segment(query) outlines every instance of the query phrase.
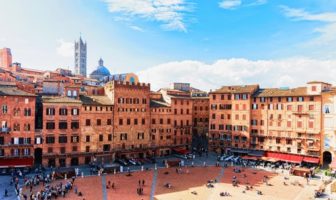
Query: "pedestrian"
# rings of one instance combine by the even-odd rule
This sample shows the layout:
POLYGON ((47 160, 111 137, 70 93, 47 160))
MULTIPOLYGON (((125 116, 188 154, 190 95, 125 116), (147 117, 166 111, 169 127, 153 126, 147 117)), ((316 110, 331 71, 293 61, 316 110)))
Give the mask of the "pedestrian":
POLYGON ((5 191, 4 197, 8 197, 8 190, 6 188, 5 191))

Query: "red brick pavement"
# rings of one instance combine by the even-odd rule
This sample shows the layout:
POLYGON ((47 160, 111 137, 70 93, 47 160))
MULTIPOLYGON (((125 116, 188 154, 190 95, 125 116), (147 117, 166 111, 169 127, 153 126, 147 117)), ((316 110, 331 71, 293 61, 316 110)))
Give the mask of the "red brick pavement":
POLYGON ((133 171, 132 176, 126 176, 126 174, 122 174, 110 175, 106 176, 106 184, 108 184, 108 181, 115 184, 115 189, 107 189, 107 199, 110 200, 146 200, 150 199, 150 194, 152 183, 153 175, 153 171, 145 171, 143 172, 134 172, 133 171), (139 196, 137 193, 138 181, 145 179, 144 194, 139 196))
POLYGON ((187 190, 188 188, 200 186, 206 184, 208 180, 212 180, 216 178, 217 178, 220 173, 221 168, 219 167, 199 167, 195 168, 190 167, 186 168, 182 168, 184 173, 180 174, 176 174, 176 168, 160 169, 158 173, 158 179, 157 181, 155 195, 180 191, 187 190), (172 186, 172 188, 168 188, 164 186, 166 183, 170 183, 172 186), (186 173, 186 170, 189 170, 189 173, 186 173), (165 174, 165 172, 167 172, 170 174, 165 174))
POLYGON ((252 186, 258 186, 263 183, 263 179, 265 175, 266 176, 270 178, 274 177, 276 174, 262 170, 258 170, 249 168, 239 168, 243 171, 240 173, 236 173, 233 171, 234 167, 229 167, 224 169, 224 174, 221 180, 222 183, 232 183, 232 180, 233 176, 236 176, 240 184, 244 185, 248 184, 252 186), (246 178, 244 178, 244 173, 246 176, 246 178))

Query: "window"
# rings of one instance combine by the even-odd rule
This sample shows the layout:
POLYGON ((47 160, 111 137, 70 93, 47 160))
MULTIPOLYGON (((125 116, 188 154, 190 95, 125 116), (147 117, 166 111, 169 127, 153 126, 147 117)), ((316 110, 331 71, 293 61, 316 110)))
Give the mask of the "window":
POLYGON ((309 109, 310 111, 314 110, 314 105, 309 105, 309 109))
POLYGON ((85 124, 86 126, 90 126, 91 124, 91 123, 90 119, 86 119, 85 124))
POLYGON ((108 134, 108 141, 112 141, 112 134, 108 134))
POLYGON ((258 104, 254 103, 253 105, 252 103, 252 108, 253 110, 257 110, 258 108, 258 104))
POLYGON ((138 140, 143 140, 144 138, 144 133, 142 132, 143 133, 138 133, 138 140))
POLYGON ((212 115, 212 119, 216 119, 216 114, 214 112, 212 115))
POLYGON ((90 152, 90 146, 86 146, 85 150, 86 152, 90 152))
POLYGON ((171 119, 169 117, 167 120, 167 124, 171 124, 171 119))
POLYGON ((59 136, 59 143, 67 143, 67 136, 59 136))
POLYGON ((20 131, 20 124, 16 123, 15 123, 13 127, 13 131, 20 131))
POLYGON ((55 137, 53 136, 47 136, 46 138, 46 142, 47 144, 51 144, 55 143, 55 137))
POLYGON ((19 108, 15 108, 13 112, 14 114, 14 116, 19 116, 20 114, 20 109, 19 108))
POLYGON ((134 120, 134 125, 138 125, 138 119, 136 117, 134 120))
POLYGON ((71 123, 71 129, 78 129, 79 127, 79 122, 78 121, 74 121, 72 122, 71 123))
POLYGON ((292 105, 287 105, 287 110, 290 111, 292 110, 292 105))
POLYGON ((78 149, 77 146, 73 146, 72 149, 73 152, 77 152, 78 149))
POLYGON ((330 113, 330 109, 329 105, 325 105, 324 108, 324 112, 325 114, 329 114, 330 113))
POLYGON ((312 86, 312 91, 315 92, 317 91, 317 87, 316 86, 312 86))
POLYGON ((107 125, 112 125, 112 120, 111 119, 107 119, 107 125))
POLYGON ((55 123, 53 122, 46 122, 46 129, 50 130, 51 129, 55 129, 55 123))
POLYGON ((131 121, 129 117, 127 120, 127 125, 130 125, 131 123, 131 121))
POLYGON ((65 108, 60 108, 59 111, 59 115, 65 116, 66 114, 67 116, 67 109, 65 108))
POLYGON ((213 101, 214 100, 216 100, 216 95, 214 93, 212 96, 213 101))
POLYGON ((71 109, 71 114, 75 116, 78 115, 79 115, 79 109, 78 108, 75 108, 71 109))
POLYGON ((293 98, 291 97, 287 97, 287 102, 292 102, 293 100, 293 98))
POLYGON ((60 147, 60 152, 61 154, 65 154, 66 150, 65 147, 60 147))
POLYGON ((121 117, 119 120, 119 125, 123 125, 123 119, 121 117))
POLYGON ((99 141, 102 142, 103 140, 103 135, 101 133, 99 136, 99 141))
POLYGON ((121 132, 120 137, 121 142, 123 140, 127 140, 127 133, 122 133, 121 132))
POLYGON ((90 136, 88 134, 86 137, 86 141, 85 139, 86 142, 90 142, 90 136))
POLYGON ((7 105, 2 105, 2 113, 5 114, 9 111, 8 110, 7 105))
POLYGON ((30 131, 30 127, 31 129, 30 125, 31 124, 24 124, 24 131, 30 131))
POLYGON ((101 119, 97 119, 97 120, 96 123, 97 121, 97 126, 101 126, 101 119))
POLYGON ((104 144, 103 147, 103 151, 110 151, 110 145, 108 144, 104 144))
POLYGON ((302 102, 304 101, 304 97, 297 97, 297 101, 302 102))
POLYGON ((48 147, 48 151, 47 149, 48 153, 53 153, 53 148, 52 147, 48 147))
POLYGON ((55 115, 55 109, 53 108, 47 108, 46 111, 46 115, 52 115, 50 116, 55 115))
POLYGON ((310 129, 314 128, 314 122, 315 121, 311 120, 309 122, 309 128, 312 128, 310 129))
POLYGON ((78 143, 79 141, 79 136, 71 136, 71 143, 78 143))
POLYGON ((59 122, 59 129, 67 129, 67 122, 65 121, 63 122, 59 122))
POLYGON ((298 112, 302 112, 303 110, 303 105, 298 105, 298 112))
POLYGON ((142 118, 142 125, 145 125, 145 120, 146 122, 145 118, 142 118))
POLYGON ((31 116, 31 109, 29 108, 25 108, 24 111, 24 116, 31 116))
POLYGON ((302 121, 298 121, 297 123, 297 127, 300 128, 302 128, 302 121))

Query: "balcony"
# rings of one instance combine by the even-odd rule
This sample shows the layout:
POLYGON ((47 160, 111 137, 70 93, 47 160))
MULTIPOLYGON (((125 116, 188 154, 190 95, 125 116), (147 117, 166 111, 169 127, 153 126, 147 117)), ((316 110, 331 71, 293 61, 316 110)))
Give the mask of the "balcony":
POLYGON ((2 128, 0 128, 0 133, 8 133, 12 130, 10 128, 6 127, 2 128))

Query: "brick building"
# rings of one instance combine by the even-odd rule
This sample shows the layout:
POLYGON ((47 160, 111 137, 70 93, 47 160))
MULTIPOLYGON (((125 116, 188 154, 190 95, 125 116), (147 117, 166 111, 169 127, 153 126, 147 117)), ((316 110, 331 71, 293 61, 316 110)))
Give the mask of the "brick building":
POLYGON ((171 105, 164 101, 161 93, 152 93, 151 96, 150 106, 151 112, 150 110, 151 135, 150 137, 151 143, 150 143, 155 155, 158 156, 167 155, 171 153, 171 148, 173 144, 173 132, 174 128, 173 121, 173 113, 171 107, 171 105))
POLYGON ((36 137, 42 137, 42 142, 36 147, 42 149, 42 164, 45 166, 61 166, 61 167, 73 165, 77 165, 79 162, 79 158, 78 154, 80 151, 80 114, 81 106, 82 102, 78 98, 72 97, 59 96, 55 97, 44 96, 42 101, 43 107, 43 128, 40 134, 36 133, 36 137))
MULTIPOLYGON (((138 82, 116 81, 111 81, 105 85, 105 93, 112 101, 114 105, 113 125, 114 135, 114 148, 117 152, 116 157, 145 157, 147 154, 149 157, 152 152, 147 150, 149 146, 150 139, 149 135, 150 127, 150 85, 148 84, 138 82)), ((137 77, 132 79, 137 81, 137 77)))
POLYGON ((31 166, 33 162, 34 150, 35 115, 35 111, 36 95, 20 90, 15 86, 11 85, 0 85, 0 104, 1 108, 0 113, 0 121, 1 125, 0 130, 0 165, 17 166, 31 166))
POLYGON ((114 142, 115 136, 113 130, 113 115, 114 111, 113 106, 113 102, 106 96, 89 96, 81 95, 80 99, 82 103, 82 106, 80 114, 80 152, 84 154, 80 162, 81 163, 89 164, 94 158, 100 162, 111 162, 114 158, 112 152, 114 148, 114 142))
POLYGON ((210 100, 210 107, 209 126, 210 124, 209 137, 210 149, 223 153, 225 151, 229 150, 234 150, 234 148, 241 149, 248 149, 250 145, 250 133, 251 127, 250 127, 252 95, 259 89, 259 85, 247 85, 245 86, 225 86, 209 94, 210 100), (234 147, 233 149, 230 148, 234 147))
POLYGON ((319 82, 309 82, 306 87, 300 87, 291 89, 287 88, 272 88, 260 89, 257 85, 243 86, 232 86, 224 87, 218 91, 212 92, 210 96, 210 103, 211 107, 210 116, 210 135, 211 143, 213 148, 221 148, 233 153, 248 154, 254 155, 257 154, 276 159, 293 162, 299 162, 303 161, 313 163, 318 163, 321 152, 322 125, 321 120, 322 91, 330 90, 330 84, 319 82), (232 90, 232 93, 221 92, 224 88, 232 90))

